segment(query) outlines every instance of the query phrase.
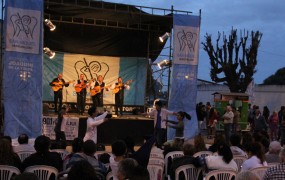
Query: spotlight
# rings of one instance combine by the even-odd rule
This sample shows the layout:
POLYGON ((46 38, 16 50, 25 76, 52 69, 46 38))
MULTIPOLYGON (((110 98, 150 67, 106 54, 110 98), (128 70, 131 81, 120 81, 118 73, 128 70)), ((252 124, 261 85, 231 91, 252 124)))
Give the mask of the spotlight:
POLYGON ((162 43, 163 42, 170 36, 170 33, 166 32, 164 35, 159 37, 159 39, 162 43))
POLYGON ((50 59, 53 59, 55 56, 55 52, 51 51, 48 47, 44 47, 43 49, 44 53, 48 55, 50 59))
POLYGON ((163 65, 164 66, 170 65, 170 61, 168 60, 164 60, 158 63, 157 62, 157 66, 160 68, 158 69, 162 69, 163 65))
POLYGON ((49 19, 45 19, 45 25, 49 27, 50 31, 54 31, 56 28, 56 27, 49 19))

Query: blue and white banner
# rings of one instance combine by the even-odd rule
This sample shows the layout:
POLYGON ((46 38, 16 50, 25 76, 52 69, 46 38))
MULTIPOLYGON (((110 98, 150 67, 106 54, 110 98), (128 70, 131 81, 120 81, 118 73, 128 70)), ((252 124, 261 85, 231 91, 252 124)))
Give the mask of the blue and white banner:
MULTIPOLYGON (((173 48, 174 46, 173 55, 173 66, 169 102, 169 109, 176 112, 181 111, 186 112, 191 115, 192 119, 190 120, 184 120, 184 136, 186 139, 191 138, 198 134, 198 123, 196 113, 197 80, 197 76, 199 51, 199 44, 200 22, 200 17, 191 15, 182 15, 174 14, 174 26, 173 35, 174 41, 173 48)), ((175 130, 168 128, 168 139, 173 139, 175 130)))
POLYGON ((5 5, 4 34, 5 38, 3 76, 4 112, 4 134, 16 138, 19 134, 24 133, 28 134, 29 137, 36 137, 41 134, 42 102, 42 28, 43 0, 6 0, 5 5))
MULTIPOLYGON (((53 101, 53 90, 49 84, 55 77, 56 79, 58 73, 63 73, 63 79, 67 82, 79 79, 79 74, 84 74, 85 78, 89 80, 98 77, 99 75, 103 76, 104 81, 106 86, 112 85, 117 82, 117 77, 122 77, 124 82, 130 80, 134 81, 130 85, 130 90, 125 90, 124 99, 124 105, 137 105, 141 106, 144 105, 145 92, 146 80, 146 70, 148 61, 144 58, 132 57, 119 57, 99 56, 79 54, 73 54, 63 53, 57 52, 55 58, 51 60, 45 55, 44 60, 43 97, 44 101, 53 101)), ((76 102, 77 95, 75 89, 71 83, 68 87, 64 87, 63 94, 63 102, 76 102)), ((105 90, 103 96, 104 104, 114 104, 114 94, 110 91, 105 90)), ((86 103, 93 103, 89 93, 89 89, 87 89, 86 103)))

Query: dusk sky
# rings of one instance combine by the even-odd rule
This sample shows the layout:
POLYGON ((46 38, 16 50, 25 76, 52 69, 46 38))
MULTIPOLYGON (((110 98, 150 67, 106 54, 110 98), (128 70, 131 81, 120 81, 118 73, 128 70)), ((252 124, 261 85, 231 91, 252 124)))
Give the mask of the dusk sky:
MULTIPOLYGON (((106 2, 111 2, 159 8, 171 9, 172 4, 175 10, 193 11, 193 15, 199 15, 199 8, 202 11, 201 20, 200 42, 204 41, 205 33, 212 34, 212 37, 217 37, 218 31, 225 32, 228 36, 232 28, 240 30, 246 30, 261 31, 263 35, 258 53, 258 59, 257 72, 254 76, 255 83, 258 84, 262 83, 264 79, 273 74, 280 68, 285 67, 285 13, 284 9, 285 5, 285 0, 230 0, 171 0, 121 0, 109 0, 106 2)), ((208 54, 202 49, 202 45, 200 45, 200 52, 198 78, 206 80, 211 80, 209 75, 210 69, 208 54)), ((159 57, 158 61, 165 58, 166 57, 159 57)))

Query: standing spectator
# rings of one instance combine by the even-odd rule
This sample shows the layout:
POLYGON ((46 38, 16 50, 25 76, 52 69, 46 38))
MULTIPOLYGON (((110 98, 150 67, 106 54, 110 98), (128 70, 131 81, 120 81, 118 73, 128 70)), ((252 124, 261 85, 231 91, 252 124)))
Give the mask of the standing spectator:
POLYGON ((227 145, 228 144, 230 143, 230 137, 232 129, 233 120, 234 116, 234 112, 233 114, 231 106, 227 106, 226 108, 226 112, 223 116, 222 119, 223 117, 224 123, 224 132, 227 145))
POLYGON ((67 116, 68 108, 65 106, 64 105, 61 109, 60 113, 59 111, 57 122, 56 125, 54 129, 56 136, 56 141, 60 141, 61 140, 66 141, 65 131, 68 115, 67 116))
POLYGON ((280 180, 285 179, 285 149, 282 149, 279 155, 281 162, 279 165, 271 167, 268 168, 263 178, 263 180, 278 180, 276 179, 280 180))
POLYGON ((255 110, 254 125, 254 133, 262 132, 263 131, 267 131, 267 125, 266 121, 264 117, 261 113, 259 109, 257 109, 255 110))
POLYGON ((14 152, 16 153, 22 151, 35 151, 34 147, 27 142, 29 142, 29 138, 27 134, 21 134, 20 136, 19 134, 18 141, 19 145, 15 146, 13 146, 14 152))
POLYGON ((282 147, 285 143, 285 107, 280 113, 280 117, 279 121, 280 125, 281 143, 282 147))
POLYGON ((269 117, 269 121, 270 135, 271 141, 276 140, 277 140, 278 123, 279 120, 278 115, 276 111, 273 111, 272 115, 269 117))
POLYGON ((269 146, 269 152, 265 154, 265 158, 267 163, 274 163, 281 162, 281 159, 279 158, 279 154, 281 150, 281 144, 277 141, 272 141, 269 146))
POLYGON ((216 131, 216 125, 219 119, 219 115, 216 109, 215 108, 211 108, 211 113, 210 111, 211 116, 209 121, 210 131, 210 138, 215 137, 216 131))
POLYGON ((281 124, 283 117, 284 119, 284 114, 285 106, 281 106, 280 110, 278 112, 279 123, 278 130, 278 136, 277 140, 280 140, 281 136, 281 124))
POLYGON ((212 112, 213 107, 212 109, 210 102, 207 102, 206 105, 206 123, 207 133, 207 137, 210 138, 211 134, 211 130, 210 119, 212 115, 213 110, 212 112))
POLYGON ((263 115, 267 123, 268 123, 268 119, 270 115, 270 111, 268 107, 266 106, 264 106, 262 115, 263 115))
POLYGON ((233 125, 232 129, 233 133, 236 133, 237 132, 238 124, 240 121, 240 113, 237 109, 236 107, 233 107, 234 118, 233 119, 233 125))
POLYGON ((18 155, 14 152, 12 147, 9 141, 9 140, 2 138, 0 140, 0 165, 6 165, 13 166, 21 170, 21 161, 18 155))
POLYGON ((50 138, 42 135, 36 138, 34 146, 36 151, 36 153, 32 154, 23 161, 23 169, 24 169, 30 166, 39 165, 45 165, 55 167, 59 172, 63 170, 62 169, 63 164, 62 159, 59 153, 49 151, 50 143, 50 138))
POLYGON ((155 104, 155 109, 147 114, 147 115, 154 116, 154 135, 156 138, 156 143, 157 147, 161 148, 164 142, 166 142, 166 120, 168 119, 168 115, 176 115, 176 113, 168 110, 164 108, 162 108, 162 102, 160 101, 156 101, 155 104))

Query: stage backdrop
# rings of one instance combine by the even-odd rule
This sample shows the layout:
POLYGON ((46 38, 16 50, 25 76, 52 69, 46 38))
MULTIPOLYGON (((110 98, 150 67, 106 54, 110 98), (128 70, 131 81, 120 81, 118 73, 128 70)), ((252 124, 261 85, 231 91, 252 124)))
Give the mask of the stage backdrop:
MULTIPOLYGON (((49 84, 55 77, 56 79, 58 73, 63 73, 63 79, 68 82, 68 81, 77 80, 80 74, 85 74, 85 79, 89 80, 93 78, 97 78, 98 75, 102 75, 104 77, 104 81, 107 86, 117 82, 117 79, 120 75, 126 83, 127 80, 134 80, 130 85, 130 90, 125 90, 125 94, 124 105, 144 105, 145 90, 146 82, 146 69, 148 61, 144 58, 131 58, 99 56, 86 55, 80 54, 70 54, 57 52, 55 58, 51 60, 46 56, 44 56, 44 66, 43 89, 43 97, 44 101, 53 101, 53 92, 49 84)), ((70 84, 69 87, 64 87, 63 94, 63 102, 76 102, 76 93, 73 84, 70 84)), ((114 104, 114 94, 110 91, 104 90, 104 104, 114 104)), ((92 103, 88 89, 88 93, 86 103, 92 103)))
POLYGON ((42 101, 42 28, 43 24, 42 20, 43 4, 43 0, 6 0, 5 9, 4 29, 5 47, 4 51, 3 80, 4 108, 4 134, 16 139, 21 133, 25 133, 30 137, 36 137, 41 134, 42 101))
MULTIPOLYGON (((198 59, 199 47, 200 18, 201 17, 190 15, 182 15, 174 14, 174 27, 173 36, 174 40, 173 63, 173 67, 170 96, 169 101, 169 109, 177 112, 182 111, 186 112, 192 116, 192 119, 189 121, 185 119, 184 122, 184 138, 191 138, 198 134, 198 123, 196 115, 197 82, 198 59)), ((174 129, 169 128, 168 135, 168 139, 173 139, 174 135, 174 129)))

